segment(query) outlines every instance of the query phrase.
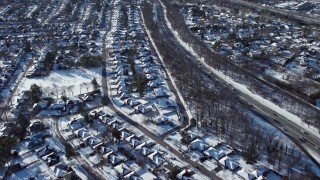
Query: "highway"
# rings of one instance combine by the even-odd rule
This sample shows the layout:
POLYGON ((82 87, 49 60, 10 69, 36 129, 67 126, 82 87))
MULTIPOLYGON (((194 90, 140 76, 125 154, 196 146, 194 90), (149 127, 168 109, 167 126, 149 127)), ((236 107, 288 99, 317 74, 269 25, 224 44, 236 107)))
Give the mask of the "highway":
POLYGON ((177 48, 185 53, 187 62, 195 64, 201 62, 201 70, 206 73, 208 78, 213 78, 211 79, 218 80, 224 87, 233 89, 235 94, 243 101, 247 104, 252 104, 251 111, 256 113, 256 114, 261 116, 268 122, 276 127, 285 134, 304 152, 308 155, 313 162, 317 164, 318 167, 320 167, 320 163, 306 150, 304 146, 306 146, 315 152, 320 158, 320 151, 318 146, 320 145, 320 139, 312 134, 308 134, 303 131, 301 131, 301 127, 297 124, 294 123, 285 117, 275 113, 272 109, 261 102, 257 101, 250 96, 246 94, 239 90, 235 89, 237 87, 232 87, 224 79, 219 76, 215 74, 211 67, 205 63, 201 61, 198 61, 198 58, 193 56, 191 52, 190 52, 182 46, 171 31, 167 24, 165 20, 162 4, 160 4, 159 2, 157 12, 159 22, 157 23, 162 26, 162 29, 164 29, 168 38, 173 43, 177 46, 177 48), (302 137, 306 139, 303 143, 299 138, 302 137))
POLYGON ((320 25, 320 19, 314 18, 306 15, 302 15, 298 13, 293 11, 289 11, 282 9, 275 8, 270 6, 263 6, 260 4, 252 3, 247 1, 241 0, 223 0, 224 3, 228 2, 234 4, 236 4, 249 7, 250 8, 257 10, 262 10, 271 12, 277 14, 294 19, 298 21, 302 21, 305 23, 309 24, 320 25))

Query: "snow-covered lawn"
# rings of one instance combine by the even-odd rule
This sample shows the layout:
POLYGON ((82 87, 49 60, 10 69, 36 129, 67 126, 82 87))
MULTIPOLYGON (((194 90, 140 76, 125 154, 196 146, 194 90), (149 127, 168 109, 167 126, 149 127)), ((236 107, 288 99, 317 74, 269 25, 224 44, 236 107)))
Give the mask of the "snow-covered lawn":
POLYGON ((47 165, 41 161, 40 161, 26 167, 26 168, 16 172, 7 177, 6 179, 11 180, 17 180, 28 179, 33 177, 36 179, 51 179, 54 177, 53 172, 49 169, 47 165))
MULTIPOLYGON (((24 78, 21 83, 20 87, 16 91, 15 95, 19 95, 23 90, 29 90, 31 85, 34 84, 40 86, 43 90, 44 95, 49 95, 45 93, 58 92, 55 90, 59 89, 60 94, 64 89, 68 97, 76 96, 80 94, 92 91, 93 89, 91 82, 94 77, 100 85, 101 79, 101 68, 94 68, 88 69, 78 68, 80 69, 60 70, 53 70, 48 76, 31 78, 24 78)), ((61 98, 61 95, 57 96, 61 98)))

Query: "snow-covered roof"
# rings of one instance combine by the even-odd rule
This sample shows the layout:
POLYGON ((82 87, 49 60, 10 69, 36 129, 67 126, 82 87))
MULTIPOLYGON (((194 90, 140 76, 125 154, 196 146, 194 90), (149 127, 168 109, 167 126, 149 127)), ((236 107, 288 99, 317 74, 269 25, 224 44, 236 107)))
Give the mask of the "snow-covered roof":
POLYGON ((197 138, 198 139, 196 139, 190 143, 191 148, 193 149, 197 149, 201 151, 203 151, 209 147, 209 145, 205 142, 197 138))
POLYGON ((204 155, 205 153, 206 155, 211 157, 215 159, 215 160, 219 160, 221 158, 226 155, 226 152, 222 150, 218 150, 212 147, 209 148, 204 151, 204 155))
POLYGON ((240 170, 236 173, 243 178, 245 180, 251 180, 256 178, 256 176, 252 174, 247 172, 243 169, 240 170))
POLYGON ((227 168, 231 170, 234 170, 240 166, 230 158, 231 157, 226 156, 224 157, 223 158, 219 160, 219 163, 223 165, 227 168))
POLYGON ((127 164, 122 163, 114 167, 114 168, 120 175, 124 177, 128 177, 133 174, 135 173, 126 165, 127 164))

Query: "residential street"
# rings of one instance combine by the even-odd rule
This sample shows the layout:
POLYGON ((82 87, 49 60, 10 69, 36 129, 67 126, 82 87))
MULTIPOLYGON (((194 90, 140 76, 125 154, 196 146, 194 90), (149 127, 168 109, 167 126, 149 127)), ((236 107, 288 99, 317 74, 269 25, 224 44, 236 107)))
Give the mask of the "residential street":
MULTIPOLYGON (((151 132, 147 129, 138 123, 129 118, 127 115, 125 115, 116 108, 113 103, 111 103, 112 99, 110 99, 110 103, 108 105, 109 108, 116 112, 118 116, 119 116, 138 129, 142 132, 147 136, 165 148, 168 147, 170 151, 180 159, 188 163, 195 168, 198 167, 203 174, 214 179, 221 179, 213 172, 209 171, 201 165, 192 161, 184 156, 183 154, 176 150, 170 147, 171 146, 164 141, 164 137, 172 132, 177 131, 180 129, 182 129, 188 125, 188 120, 184 120, 182 126, 173 129, 167 132, 163 135, 162 136, 158 136, 151 132)), ((107 94, 108 92, 108 88, 106 74, 106 64, 108 63, 104 63, 104 67, 102 69, 102 82, 103 92, 105 97, 111 97, 107 94)), ((184 108, 181 104, 181 100, 178 100, 180 111, 182 111, 184 115, 184 117, 187 117, 187 115, 184 108)), ((176 94, 176 97, 178 97, 176 91, 173 87, 171 83, 170 82, 170 87, 172 91, 176 94)), ((106 48, 104 48, 104 53, 107 57, 106 48)), ((104 47, 107 47, 106 46, 104 40, 104 47)), ((109 25, 112 26, 112 24, 109 25)))

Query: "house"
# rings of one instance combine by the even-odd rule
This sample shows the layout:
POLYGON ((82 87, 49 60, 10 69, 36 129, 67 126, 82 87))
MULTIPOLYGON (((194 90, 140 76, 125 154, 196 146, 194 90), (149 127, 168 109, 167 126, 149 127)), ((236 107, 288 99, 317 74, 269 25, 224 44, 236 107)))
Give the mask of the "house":
POLYGON ((53 171, 55 175, 57 178, 61 178, 68 174, 68 172, 72 171, 72 168, 71 168, 66 165, 62 164, 59 164, 55 166, 53 171))
POLYGON ((250 172, 245 170, 244 168, 243 170, 243 168, 236 173, 237 174, 245 180, 261 179, 264 179, 263 175, 267 170, 267 168, 266 167, 262 167, 250 172))
POLYGON ((73 108, 74 107, 78 104, 78 100, 69 100, 69 98, 66 102, 66 106, 69 108, 73 108))
POLYGON ((157 104, 158 107, 164 109, 173 107, 177 107, 177 104, 175 100, 164 98, 160 98, 162 99, 158 99, 157 104))
POLYGON ((99 153, 103 155, 105 155, 109 153, 111 154, 113 151, 113 150, 109 148, 105 145, 103 144, 99 144, 101 145, 96 146, 94 149, 99 153))
POLYGON ((76 131, 75 132, 76 135, 82 139, 84 139, 90 136, 90 134, 87 129, 83 128, 80 129, 76 131))
POLYGON ((80 119, 75 119, 69 122, 68 123, 69 128, 73 131, 75 131, 84 127, 84 125, 82 121, 82 118, 78 118, 80 119))
POLYGON ((122 180, 122 178, 125 179, 129 179, 131 175, 132 176, 134 174, 134 170, 133 172, 126 164, 122 163, 114 167, 114 168, 118 173, 121 178, 122 180))
POLYGON ((93 111, 89 113, 89 117, 93 119, 97 119, 101 116, 104 116, 106 114, 102 111, 97 111, 99 112, 95 111, 93 111))
POLYGON ((139 170, 135 172, 136 173, 129 178, 132 180, 153 180, 157 179, 157 177, 147 169, 145 168, 140 168, 139 170))
POLYGON ((45 146, 45 147, 38 150, 36 150, 36 154, 40 157, 43 157, 44 156, 52 153, 55 152, 55 149, 51 147, 49 145, 45 146))
POLYGON ((111 121, 112 121, 114 116, 113 115, 105 114, 100 116, 99 117, 100 121, 101 121, 106 124, 111 121))
POLYGON ((190 148, 194 150, 198 150, 203 151, 207 149, 208 147, 209 149, 209 145, 205 142, 197 138, 196 139, 192 141, 189 145, 189 149, 190 148))
POLYGON ((92 101, 95 97, 95 95, 90 93, 86 93, 82 95, 79 95, 79 99, 83 102, 87 102, 92 101))
POLYGON ((226 154, 226 152, 222 150, 218 150, 212 147, 210 147, 203 152, 207 157, 210 157, 216 160, 218 160, 225 156, 226 154))
POLYGON ((153 90, 155 91, 153 91, 155 95, 155 96, 159 98, 160 97, 169 97, 170 96, 170 92, 165 88, 167 87, 162 86, 160 87, 153 90))
POLYGON ((38 103, 36 103, 34 104, 32 109, 32 113, 34 114, 38 114, 41 110, 43 110, 47 108, 49 104, 48 105, 48 101, 42 101, 38 103))
POLYGON ((45 142, 41 139, 32 139, 31 141, 27 143, 27 147, 28 149, 32 149, 42 146, 44 143, 45 142))
POLYGON ((65 104, 63 103, 55 103, 51 105, 49 109, 52 110, 61 111, 65 110, 65 104))
POLYGON ((47 128, 46 127, 44 123, 40 121, 38 121, 31 123, 29 126, 30 133, 31 132, 43 131, 47 128))
POLYGON ((218 161, 221 165, 227 169, 232 170, 230 171, 235 171, 236 169, 240 167, 238 163, 237 163, 229 157, 227 156, 224 157, 218 161))
POLYGON ((159 166, 165 162, 165 161, 162 154, 160 152, 156 151, 148 155, 148 158, 158 166, 159 166))
POLYGON ((252 173, 247 172, 243 169, 240 170, 236 173, 242 178, 245 180, 252 180, 256 178, 255 175, 251 174, 252 173))
POLYGON ((139 138, 134 135, 132 135, 124 139, 128 142, 128 144, 134 148, 138 147, 139 145, 146 144, 144 142, 139 139, 139 138))
POLYGON ((88 136, 90 137, 85 137, 87 138, 83 139, 87 145, 90 145, 88 146, 92 147, 102 142, 100 139, 92 136, 88 136))
POLYGON ((154 123, 158 125, 163 124, 167 124, 171 121, 170 120, 167 116, 162 115, 161 117, 156 117, 158 118, 153 119, 154 123))
POLYGON ((151 107, 149 103, 149 105, 143 104, 138 106, 137 105, 137 110, 142 113, 146 113, 153 110, 152 105, 151 107))
POLYGON ((131 136, 135 136, 131 133, 130 132, 128 129, 124 128, 123 128, 119 130, 121 134, 121 139, 124 140, 126 140, 124 139, 131 136))
POLYGON ((116 165, 121 163, 125 161, 126 159, 126 158, 118 153, 110 153, 112 154, 108 155, 108 160, 111 164, 116 165))
POLYGON ((183 169, 181 172, 176 175, 176 178, 180 180, 192 180, 195 179, 191 177, 193 176, 191 175, 196 174, 189 169, 183 169))
POLYGON ((145 146, 142 146, 140 150, 143 155, 146 156, 147 156, 154 152, 155 151, 153 151, 150 149, 149 148, 147 145, 143 145, 145 146))
POLYGON ((126 104, 132 107, 136 106, 140 104, 140 102, 134 99, 130 98, 128 99, 126 99, 125 102, 126 104))
POLYGON ((122 126, 122 122, 121 122, 117 120, 114 120, 107 124, 107 125, 111 126, 111 128, 116 129, 120 129, 122 126))
POLYGON ((54 165, 58 163, 60 158, 58 154, 54 152, 52 153, 51 153, 41 158, 45 160, 46 164, 48 164, 48 166, 50 166, 54 165))

